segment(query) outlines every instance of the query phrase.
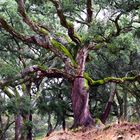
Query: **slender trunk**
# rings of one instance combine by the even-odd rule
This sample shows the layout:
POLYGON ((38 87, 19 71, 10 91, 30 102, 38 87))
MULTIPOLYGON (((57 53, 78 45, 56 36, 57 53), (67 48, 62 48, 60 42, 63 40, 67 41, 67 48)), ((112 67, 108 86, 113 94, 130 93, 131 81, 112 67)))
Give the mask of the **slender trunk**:
POLYGON ((66 112, 67 111, 63 111, 62 122, 62 127, 65 132, 66 126, 66 119, 65 121, 66 114, 65 116, 66 112))
POLYGON ((127 99, 127 93, 128 92, 124 93, 123 100, 124 98, 124 104, 123 108, 124 112, 123 118, 126 122, 128 118, 127 117, 127 108, 128 104, 127 99))
POLYGON ((94 122, 92 118, 90 113, 89 108, 88 101, 89 103, 89 94, 87 90, 85 89, 84 84, 84 78, 80 77, 77 77, 74 81, 72 91, 72 106, 74 114, 74 122, 73 127, 84 126, 90 126, 94 124, 94 122))
POLYGON ((48 122, 47 120, 48 124, 48 131, 46 136, 48 136, 52 133, 53 129, 51 122, 51 115, 49 111, 48 116, 48 122))
POLYGON ((138 97, 136 98, 136 102, 135 106, 138 117, 139 119, 140 117, 140 101, 138 97))
POLYGON ((15 114, 15 140, 20 140, 21 134, 22 120, 21 114, 17 114, 16 116, 15 114))
POLYGON ((118 92, 116 92, 116 96, 118 101, 119 107, 118 105, 119 109, 118 118, 118 122, 119 124, 121 120, 122 122, 123 117, 122 119, 123 115, 123 99, 119 96, 118 92))
POLYGON ((109 99, 105 107, 105 109, 101 117, 101 120, 103 124, 105 124, 110 112, 111 108, 114 98, 116 91, 115 87, 115 83, 111 83, 111 91, 109 99))
POLYGON ((0 129, 1 127, 0 131, 1 129, 0 133, 0 135, 3 129, 3 127, 2 116, 0 114, 0 129))
MULTIPOLYGON (((32 140, 32 115, 31 111, 32 113, 31 107, 29 111, 27 114, 23 114, 26 116, 24 116, 24 120, 28 123, 26 136, 26 140, 32 140)), ((29 97, 31 102, 31 82, 30 81, 25 84, 26 85, 25 96, 29 97)))
POLYGON ((62 127, 65 132, 66 127, 66 123, 65 118, 63 118, 62 123, 62 127))
POLYGON ((3 140, 5 139, 3 133, 3 122, 1 114, 0 117, 0 139, 3 140))
POLYGON ((24 124, 25 126, 24 127, 26 128, 23 128, 27 130, 23 132, 21 136, 21 140, 32 140, 32 123, 31 125, 32 119, 32 114, 28 113, 30 114, 22 115, 24 124))
MULTIPOLYGON (((27 135, 27 140, 32 140, 32 126, 28 126, 27 130, 28 128, 27 135)), ((32 122, 32 116, 31 112, 28 116, 28 121, 31 122, 32 122)))

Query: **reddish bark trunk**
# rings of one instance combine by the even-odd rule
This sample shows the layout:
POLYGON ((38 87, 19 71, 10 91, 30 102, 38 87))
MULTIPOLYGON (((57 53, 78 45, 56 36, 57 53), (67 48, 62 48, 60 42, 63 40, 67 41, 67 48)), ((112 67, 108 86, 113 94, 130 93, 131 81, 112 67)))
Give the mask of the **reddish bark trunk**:
POLYGON ((78 64, 77 72, 77 76, 74 81, 73 84, 71 97, 72 101, 72 105, 74 116, 74 123, 72 127, 72 128, 80 126, 84 126, 89 127, 93 125, 94 123, 93 118, 92 120, 91 114, 89 110, 89 103, 88 105, 89 99, 88 87, 85 87, 85 81, 84 77, 85 65, 88 52, 88 48, 86 47, 82 47, 78 52, 76 58, 76 60, 78 64))
POLYGON ((107 103, 104 111, 101 117, 101 120, 103 124, 105 124, 110 112, 111 108, 114 98, 116 91, 115 87, 116 88, 115 86, 117 86, 113 83, 111 83, 111 91, 109 99, 107 103))
POLYGON ((84 126, 89 127, 93 125, 94 123, 94 122, 91 116, 89 109, 88 100, 89 102, 89 94, 87 90, 85 89, 84 84, 84 78, 81 77, 77 77, 74 82, 73 84, 72 93, 72 106, 74 114, 74 123, 72 127, 73 128, 80 126, 84 126))
POLYGON ((106 106, 105 110, 102 115, 101 120, 103 124, 105 124, 110 112, 111 108, 113 102, 111 101, 109 101, 106 106))

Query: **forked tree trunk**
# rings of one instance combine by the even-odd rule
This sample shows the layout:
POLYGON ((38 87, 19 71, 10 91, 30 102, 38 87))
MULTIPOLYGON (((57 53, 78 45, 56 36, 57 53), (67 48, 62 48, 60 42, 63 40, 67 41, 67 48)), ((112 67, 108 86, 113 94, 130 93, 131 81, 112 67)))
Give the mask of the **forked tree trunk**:
POLYGON ((74 114, 74 123, 72 127, 73 128, 80 126, 84 126, 89 127, 93 125, 94 123, 94 122, 92 118, 89 110, 89 94, 87 90, 85 89, 84 84, 84 78, 81 77, 77 77, 74 82, 73 84, 72 91, 72 106, 74 114))

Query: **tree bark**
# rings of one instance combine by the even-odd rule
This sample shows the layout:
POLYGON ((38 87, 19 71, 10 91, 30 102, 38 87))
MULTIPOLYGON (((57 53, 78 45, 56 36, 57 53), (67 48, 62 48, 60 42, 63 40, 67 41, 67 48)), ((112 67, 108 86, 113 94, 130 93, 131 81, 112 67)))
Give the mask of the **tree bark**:
POLYGON ((21 114, 17 114, 16 116, 15 114, 15 140, 20 140, 21 136, 22 120, 22 118, 21 114))
MULTIPOLYGON (((24 118, 26 122, 27 121, 29 124, 27 127, 27 134, 26 139, 28 140, 32 140, 32 125, 31 127, 32 123, 31 125, 32 121, 32 111, 31 108, 27 114, 26 113, 24 118)), ((31 82, 30 81, 25 84, 26 86, 25 96, 29 97, 31 102, 31 82)))
POLYGON ((114 98, 116 91, 115 83, 111 83, 111 91, 109 99, 105 107, 105 109, 101 117, 101 120, 103 124, 105 124, 110 112, 111 108, 114 98))
POLYGON ((123 96, 124 103, 123 107, 124 113, 123 118, 126 122, 128 119, 128 113, 127 115, 128 111, 128 105, 127 96, 127 92, 125 92, 123 96))
POLYGON ((123 111, 124 113, 123 108, 123 101, 122 97, 117 93, 119 92, 116 92, 116 96, 118 101, 119 106, 118 104, 119 111, 118 116, 118 123, 120 123, 122 121, 123 117, 123 111))
MULTIPOLYGON (((27 136, 27 140, 32 140, 32 126, 28 126, 27 130, 28 128, 27 136)), ((32 122, 32 115, 31 112, 28 116, 28 121, 32 122)))
POLYGON ((80 77, 77 77, 74 81, 72 89, 72 106, 74 114, 74 123, 72 127, 73 128, 80 126, 84 126, 89 127, 93 125, 94 123, 94 122, 92 118, 90 113, 89 108, 88 101, 89 103, 89 94, 87 90, 85 89, 84 84, 84 78, 80 77))
POLYGON ((72 98, 72 107, 74 115, 74 123, 72 127, 73 128, 80 126, 91 127, 94 123, 93 118, 92 120, 91 114, 89 110, 89 96, 88 87, 89 89, 88 83, 84 77, 85 65, 88 52, 88 50, 85 46, 84 48, 80 49, 77 54, 76 59, 76 60, 78 64, 77 73, 77 78, 76 76, 73 82, 72 89, 71 100, 72 98))

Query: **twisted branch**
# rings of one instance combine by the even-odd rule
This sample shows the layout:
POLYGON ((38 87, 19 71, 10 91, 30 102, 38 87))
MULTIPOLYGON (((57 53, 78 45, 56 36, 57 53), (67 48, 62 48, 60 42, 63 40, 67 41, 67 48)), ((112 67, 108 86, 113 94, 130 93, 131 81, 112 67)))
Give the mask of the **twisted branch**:
POLYGON ((68 30, 68 34, 69 36, 72 40, 73 41, 77 44, 78 47, 81 43, 81 42, 78 36, 78 34, 77 36, 74 29, 74 25, 71 23, 67 21, 62 9, 60 2, 60 0, 50 0, 54 5, 57 11, 57 14, 60 20, 61 25, 67 29, 68 30))
POLYGON ((138 76, 130 77, 124 77, 120 78, 112 77, 108 77, 101 80, 97 80, 92 82, 92 85, 101 85, 111 82, 120 84, 126 82, 126 81, 131 82, 140 81, 140 75, 136 75, 138 76))
MULTIPOLYGON (((39 25, 36 24, 32 21, 30 19, 27 15, 25 9, 25 7, 24 0, 16 0, 16 1, 18 5, 18 11, 23 19, 24 22, 35 32, 39 34, 43 32, 40 32, 40 28, 39 25)), ((48 29, 46 30, 48 31, 50 30, 48 29)), ((46 27, 44 28, 46 29, 46 27)))
POLYGON ((32 37, 28 37, 21 34, 17 32, 9 25, 8 24, 1 16, 0 18, 0 27, 4 29, 12 35, 21 40, 24 42, 29 43, 34 43, 34 41, 32 37))
POLYGON ((26 68, 14 77, 10 78, 6 78, 2 80, 0 80, 0 88, 4 88, 6 86, 14 86, 24 83, 28 82, 29 80, 33 82, 39 79, 43 79, 44 77, 53 78, 63 78, 63 77, 69 80, 69 81, 73 81, 74 76, 67 73, 61 70, 52 68, 53 69, 48 69, 48 70, 45 68, 43 68, 37 65, 33 65, 35 66, 31 66, 26 68))

